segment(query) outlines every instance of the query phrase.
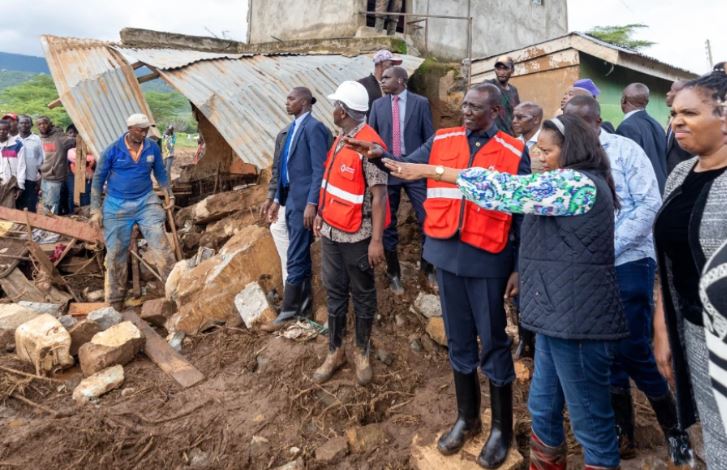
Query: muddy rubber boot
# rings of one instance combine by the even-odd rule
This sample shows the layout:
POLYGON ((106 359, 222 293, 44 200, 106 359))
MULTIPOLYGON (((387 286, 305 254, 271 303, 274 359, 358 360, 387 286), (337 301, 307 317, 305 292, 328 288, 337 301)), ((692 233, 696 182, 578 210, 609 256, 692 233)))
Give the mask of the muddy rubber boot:
POLYGON ((300 311, 303 283, 294 284, 292 283, 286 283, 280 312, 278 316, 273 322, 274 325, 280 325, 288 321, 292 320, 298 315, 300 311))
POLYGON ((314 373, 312 377, 313 381, 320 384, 328 381, 339 368, 345 364, 346 360, 344 347, 343 346, 331 351, 329 351, 323 363, 314 373))
POLYGON ((480 415, 481 395, 478 375, 477 371, 467 374, 463 374, 453 370, 458 414, 455 422, 451 428, 439 438, 437 446, 440 453, 444 455, 451 455, 459 451, 469 439, 481 432, 482 426, 480 415))
POLYGON ((401 278, 400 266, 397 252, 395 251, 385 251, 385 257, 387 265, 387 275, 389 279, 389 287, 395 295, 400 296, 404 294, 404 289, 401 278))
POLYGON ((313 320, 313 308, 312 285, 311 279, 308 278, 303 281, 301 288, 300 298, 300 302, 297 316, 306 319, 313 320))
POLYGON ((694 463, 694 456, 688 434, 680 428, 678 422, 675 401, 670 391, 662 397, 647 397, 654 411, 660 426, 665 436, 669 458, 672 464, 676 466, 688 465, 692 467, 694 463))
POLYGON ((497 468, 506 460, 513 436, 513 415, 512 384, 500 386, 495 386, 490 381, 490 390, 491 412, 492 420, 490 434, 477 459, 477 463, 484 468, 497 468))
POLYGON ((611 388, 611 401, 615 416, 616 430, 619 441, 619 450, 621 459, 626 460, 634 459, 636 456, 634 432, 634 413, 632 399, 629 389, 611 388))
POLYGON ((560 445, 556 447, 551 447, 543 443, 534 432, 531 432, 529 457, 530 463, 529 470, 566 470, 567 447, 565 441, 560 445))
POLYGON ((362 350, 356 346, 353 356, 354 361, 356 378, 359 385, 365 386, 371 382, 373 374, 372 373, 372 369, 370 364, 368 350, 362 350))

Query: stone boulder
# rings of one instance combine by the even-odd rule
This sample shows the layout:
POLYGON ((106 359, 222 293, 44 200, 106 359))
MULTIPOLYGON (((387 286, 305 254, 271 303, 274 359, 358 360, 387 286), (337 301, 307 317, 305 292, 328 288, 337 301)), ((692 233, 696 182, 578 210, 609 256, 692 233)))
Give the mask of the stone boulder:
POLYGON ((153 325, 163 328, 166 322, 176 311, 176 306, 173 302, 169 301, 164 298, 159 298, 146 301, 142 306, 142 310, 140 316, 142 319, 153 325))
POLYGON ((90 312, 85 319, 96 323, 101 331, 106 330, 122 322, 123 318, 119 312, 112 307, 106 307, 90 312))
MULTIPOLYGON (((240 316, 234 303, 234 299, 248 284, 268 278, 275 286, 281 283, 280 262, 269 230, 256 226, 250 226, 245 228, 227 242, 218 254, 202 262, 198 266, 181 273, 172 296, 178 305, 178 314, 173 317, 172 331, 179 331, 189 334, 195 334, 201 330, 216 323, 240 324, 240 316)), ((167 289, 167 299, 171 292, 167 289)))
POLYGON ((77 356, 81 346, 91 341, 95 335, 102 331, 97 323, 94 321, 86 319, 79 322, 74 325, 68 330, 71 337, 71 346, 70 351, 73 356, 77 356))
POLYGON ((71 341, 71 336, 58 320, 49 314, 42 314, 20 325, 15 332, 16 353, 19 358, 34 365, 37 374, 51 372, 74 365, 74 360, 70 353, 71 341))
POLYGON ((418 312, 427 318, 438 317, 442 317, 441 305, 439 297, 435 295, 423 292, 420 292, 415 301, 413 306, 416 312, 418 312))
POLYGON ((446 347, 448 346, 447 339, 443 319, 442 317, 431 317, 427 322, 426 331, 429 336, 437 343, 442 346, 446 347))
POLYGON ((124 382, 124 370, 122 365, 116 365, 102 370, 82 380, 74 390, 72 396, 75 401, 80 404, 85 404, 118 387, 124 382))
POLYGON ((78 353, 79 361, 83 374, 87 377, 108 367, 116 365, 124 365, 132 361, 136 355, 143 349, 145 338, 139 329, 129 321, 125 321, 95 335, 90 342, 81 346, 78 353))
POLYGON ((276 314, 274 310, 269 304, 265 293, 257 282, 251 282, 238 294, 235 296, 234 303, 241 318, 247 328, 251 329, 260 324, 272 322, 276 318, 276 314))

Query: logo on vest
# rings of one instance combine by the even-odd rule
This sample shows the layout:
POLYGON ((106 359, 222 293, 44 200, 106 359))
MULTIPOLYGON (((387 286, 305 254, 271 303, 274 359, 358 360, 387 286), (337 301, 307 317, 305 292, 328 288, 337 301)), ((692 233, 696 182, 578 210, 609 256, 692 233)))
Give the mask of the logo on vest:
POLYGON ((340 168, 340 172, 343 173, 347 173, 352 175, 355 174, 355 168, 348 166, 345 164, 341 164, 340 168))

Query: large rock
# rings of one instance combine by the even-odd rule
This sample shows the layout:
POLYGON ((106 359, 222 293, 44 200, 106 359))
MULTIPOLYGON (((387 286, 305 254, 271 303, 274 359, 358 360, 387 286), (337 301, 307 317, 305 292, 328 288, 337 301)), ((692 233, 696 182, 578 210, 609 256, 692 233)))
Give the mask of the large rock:
POLYGON ((178 315, 172 327, 172 331, 179 331, 189 334, 195 334, 206 327, 216 323, 225 322, 232 324, 240 324, 240 316, 234 304, 235 297, 250 283, 268 278, 275 286, 281 282, 280 264, 272 237, 267 229, 256 226, 251 226, 244 229, 225 244, 218 254, 202 262, 191 270, 182 273, 175 288, 174 297, 178 307, 178 315))
POLYGON ((15 332, 16 353, 19 358, 33 364, 37 374, 44 372, 50 372, 72 366, 74 364, 74 360, 70 353, 71 338, 68 332, 56 318, 48 314, 42 314, 20 325, 15 332))
POLYGON ((144 320, 153 325, 161 327, 164 327, 165 323, 176 311, 176 306, 173 302, 169 301, 164 298, 159 298, 146 301, 143 305, 140 317, 144 320))
POLYGON ((414 306, 415 310, 427 318, 438 317, 442 317, 441 305, 439 297, 435 295, 423 292, 420 292, 415 301, 414 306))
POLYGON ((81 346, 91 341, 96 334, 98 334, 101 330, 98 324, 94 321, 88 319, 77 323, 68 330, 71 337, 71 344, 70 353, 75 356, 78 355, 78 352, 81 346))
POLYGON ((115 365, 124 365, 130 362, 143 348, 145 340, 140 330, 132 322, 124 321, 106 330, 96 334, 89 343, 82 345, 79 350, 79 360, 84 376, 89 376, 108 367, 115 365))
POLYGON ((0 304, 0 350, 3 350, 14 343, 15 330, 24 323, 35 318, 40 315, 37 311, 18 304, 13 303, 9 304, 0 304))
POLYGON ((85 404, 118 387, 124 382, 124 370, 122 365, 115 365, 98 372, 82 380, 73 392, 72 396, 75 401, 80 404, 85 404))
POLYGON ((195 224, 207 224, 224 218, 236 212, 244 210, 249 210, 257 206, 264 198, 264 189, 257 188, 263 184, 255 187, 238 191, 232 191, 214 194, 191 206, 186 207, 182 209, 176 214, 175 219, 177 226, 184 226, 186 221, 190 221, 195 224))
POLYGON ((245 211, 235 214, 213 223, 209 224, 200 238, 199 242, 200 246, 218 249, 232 237, 240 232, 246 227, 254 224, 257 215, 256 212, 245 211))
POLYGON ((180 285, 180 280, 187 275, 187 273, 197 266, 195 262, 194 258, 181 260, 174 265, 165 283, 165 295, 166 299, 171 301, 176 302, 180 285))
POLYGON ((122 322, 123 318, 119 312, 112 307, 106 307, 90 312, 85 319, 96 323, 101 331, 106 330, 122 322))
POLYGON ((276 313, 269 304, 265 293, 257 282, 251 282, 238 294, 235 296, 234 303, 246 327, 251 329, 260 324, 272 322, 276 317, 276 313))
POLYGON ((447 346, 447 339, 443 319, 442 317, 433 317, 428 320, 427 324, 426 329, 427 334, 437 343, 442 346, 447 346))

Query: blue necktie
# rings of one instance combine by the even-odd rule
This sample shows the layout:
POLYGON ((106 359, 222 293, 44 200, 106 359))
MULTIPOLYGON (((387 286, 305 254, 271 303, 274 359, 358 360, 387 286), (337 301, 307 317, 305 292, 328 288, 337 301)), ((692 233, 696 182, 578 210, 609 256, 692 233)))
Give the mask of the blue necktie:
POLYGON ((282 187, 289 187, 289 182, 287 166, 288 160, 288 155, 292 141, 293 136, 295 129, 295 121, 293 121, 288 130, 282 153, 281 152, 280 163, 281 167, 279 172, 280 174, 280 179, 282 187))

